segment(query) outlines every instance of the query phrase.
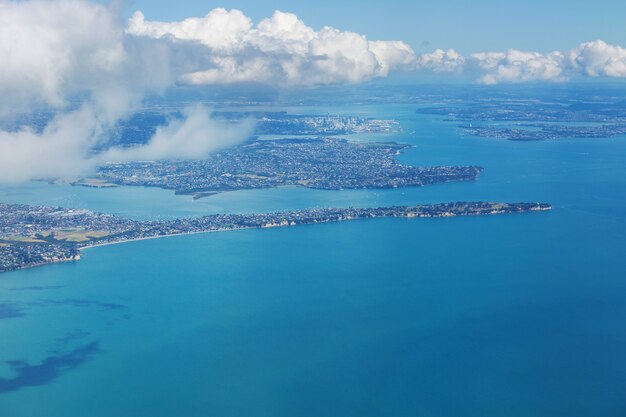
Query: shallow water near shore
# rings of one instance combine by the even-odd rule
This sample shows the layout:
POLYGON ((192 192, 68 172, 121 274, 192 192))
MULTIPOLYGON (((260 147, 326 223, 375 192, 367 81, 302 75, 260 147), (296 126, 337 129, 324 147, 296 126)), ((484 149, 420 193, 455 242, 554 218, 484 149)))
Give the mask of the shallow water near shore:
POLYGON ((359 114, 399 119, 404 132, 385 136, 358 135, 357 140, 393 140, 416 145, 399 157, 402 162, 423 165, 471 164, 486 167, 479 181, 395 190, 318 191, 294 187, 226 193, 195 201, 166 190, 123 187, 103 190, 40 183, 0 189, 0 201, 80 207, 137 218, 168 218, 224 212, 249 212, 332 206, 378 206, 466 200, 507 201, 545 201, 555 205, 551 212, 450 219, 380 219, 265 230, 249 230, 173 237, 88 249, 81 261, 0 274, 0 415, 5 416, 181 416, 569 416, 622 416, 626 410, 626 257, 626 138, 525 143, 463 137, 452 124, 414 113, 415 106, 359 106, 359 114))

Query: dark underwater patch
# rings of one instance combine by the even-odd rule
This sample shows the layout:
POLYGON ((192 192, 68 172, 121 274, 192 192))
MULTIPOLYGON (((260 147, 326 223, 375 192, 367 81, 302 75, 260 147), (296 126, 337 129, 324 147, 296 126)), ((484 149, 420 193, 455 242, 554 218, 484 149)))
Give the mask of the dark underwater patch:
POLYGON ((58 285, 53 285, 49 286, 35 286, 19 287, 9 289, 12 291, 43 291, 47 290, 60 289, 65 287, 66 286, 58 285))
POLYGON ((12 318, 23 317, 24 315, 23 311, 19 308, 13 305, 4 303, 0 303, 0 319, 7 319, 12 318))
POLYGON ((41 306, 62 306, 85 307, 94 307, 98 308, 102 311, 108 311, 128 309, 125 305, 113 303, 95 301, 91 300, 81 299, 61 299, 59 300, 43 300, 36 302, 30 304, 41 306))
POLYGON ((15 360, 6 362, 12 370, 15 376, 8 378, 0 378, 0 394, 18 390, 27 387, 41 386, 51 383, 68 371, 75 369, 91 359, 95 354, 99 352, 99 345, 96 341, 88 344, 81 346, 69 352, 48 357, 39 364, 32 365, 23 360, 15 360))

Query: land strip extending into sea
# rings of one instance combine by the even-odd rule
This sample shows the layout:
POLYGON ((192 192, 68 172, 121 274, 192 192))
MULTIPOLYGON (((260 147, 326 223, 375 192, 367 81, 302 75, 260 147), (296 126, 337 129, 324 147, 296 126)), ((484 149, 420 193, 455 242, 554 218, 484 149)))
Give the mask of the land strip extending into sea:
POLYGON ((330 208, 288 211, 272 213, 211 215, 197 218, 153 221, 137 221, 81 209, 69 209, 58 207, 44 207, 0 204, 0 259, 0 272, 39 266, 49 263, 80 260, 81 249, 133 241, 191 234, 261 228, 280 227, 388 217, 415 218, 430 218, 503 214, 550 210, 551 206, 545 203, 454 202, 437 204, 372 208, 330 208))

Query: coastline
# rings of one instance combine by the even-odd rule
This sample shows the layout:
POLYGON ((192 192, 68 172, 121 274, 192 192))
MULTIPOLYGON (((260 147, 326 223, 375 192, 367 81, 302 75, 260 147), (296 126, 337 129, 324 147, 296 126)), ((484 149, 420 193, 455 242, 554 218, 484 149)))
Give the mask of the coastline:
MULTIPOLYGON (((264 229, 282 227, 298 227, 318 224, 331 223, 338 223, 347 221, 362 220, 374 220, 386 217, 361 218, 346 218, 342 219, 321 221, 314 223, 291 225, 293 224, 276 224, 257 227, 248 227, 226 228, 219 229, 168 234, 130 239, 82 246, 78 246, 80 251, 94 248, 134 242, 140 241, 182 236, 235 231, 243 230, 264 229)), ((404 216, 392 216, 387 218, 413 219, 418 218, 427 218, 431 219, 436 218, 465 217, 472 217, 498 215, 508 215, 521 214, 514 212, 509 213, 474 213, 462 215, 455 214, 451 215, 429 216, 414 216, 410 215, 404 216)), ((550 211, 554 208, 551 206, 547 208, 533 208, 528 211, 550 211)))
POLYGON ((224 229, 213 230, 199 231, 178 233, 138 238, 116 241, 96 244, 79 247, 80 252, 81 251, 94 248, 114 245, 126 243, 130 243, 139 241, 173 237, 180 236, 193 235, 211 233, 234 231, 240 230, 261 229, 257 227, 242 227, 238 228, 224 229))
POLYGON ((4 271, 0 271, 0 274, 7 273, 24 270, 40 267, 48 265, 58 264, 65 263, 76 262, 80 261, 80 256, 77 258, 72 258, 60 259, 48 261, 40 262, 33 264, 21 266, 16 268, 4 271))
POLYGON ((80 260, 82 251, 98 247, 138 241, 170 237, 220 232, 281 227, 301 226, 359 220, 383 218, 402 218, 406 219, 425 218, 476 217, 476 216, 514 214, 536 211, 547 211, 552 209, 551 205, 544 203, 514 203, 472 202, 456 202, 419 206, 402 206, 386 208, 346 209, 331 209, 313 210, 307 213, 311 217, 300 218, 301 213, 281 213, 254 215, 247 215, 253 219, 247 221, 222 219, 215 220, 215 216, 211 217, 199 218, 199 223, 184 223, 176 226, 179 230, 172 230, 169 234, 167 229, 148 229, 149 233, 137 237, 114 234, 108 237, 102 237, 101 241, 76 243, 74 247, 74 256, 22 265, 20 267, 1 271, 6 272, 37 267, 53 263, 76 261, 80 260), (179 231, 181 227, 186 227, 193 230, 187 231, 179 231), (225 223, 226 227, 220 227, 220 222, 225 223))

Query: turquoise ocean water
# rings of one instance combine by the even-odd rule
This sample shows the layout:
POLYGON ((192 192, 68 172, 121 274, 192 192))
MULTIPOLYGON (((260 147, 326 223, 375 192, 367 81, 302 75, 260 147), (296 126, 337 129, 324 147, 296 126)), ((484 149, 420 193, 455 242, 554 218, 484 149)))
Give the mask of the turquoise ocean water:
POLYGON ((552 212, 487 217, 419 220, 383 219, 278 229, 229 232, 142 241, 86 250, 81 262, 48 266, 0 275, 0 417, 241 416, 403 416, 616 417, 626 415, 626 138, 523 143, 465 137, 451 124, 414 113, 415 106, 391 105, 332 110, 399 119, 404 127, 400 135, 355 135, 354 140, 395 140, 416 145, 400 157, 403 162, 422 165, 474 164, 486 167, 480 181, 395 190, 322 191, 288 188, 227 193, 196 201, 158 189, 126 188, 99 190, 41 183, 0 188, 0 201, 83 207, 138 218, 192 216, 220 212, 247 212, 330 206, 371 206, 465 200, 514 201, 546 201, 555 205, 552 212))

